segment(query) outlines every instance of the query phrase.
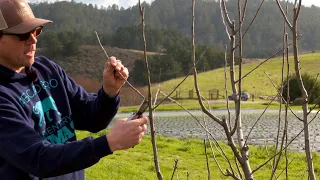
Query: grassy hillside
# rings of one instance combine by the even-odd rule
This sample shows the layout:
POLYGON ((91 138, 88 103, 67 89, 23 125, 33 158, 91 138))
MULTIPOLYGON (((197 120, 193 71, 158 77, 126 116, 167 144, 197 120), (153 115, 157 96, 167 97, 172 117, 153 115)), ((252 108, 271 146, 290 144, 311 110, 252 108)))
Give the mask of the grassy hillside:
MULTIPOLYGON (((263 95, 276 95, 277 91, 273 86, 271 82, 265 73, 267 73, 278 86, 281 81, 281 76, 282 58, 269 59, 270 60, 263 64, 257 69, 250 74, 250 75, 243 79, 243 90, 255 95, 257 97, 263 95)), ((225 95, 225 88, 224 67, 219 69, 215 70, 198 74, 198 83, 203 95, 207 96, 209 90, 216 89, 220 90, 220 94, 225 95)), ((306 73, 316 76, 316 74, 320 72, 320 53, 313 53, 311 54, 305 54, 300 56, 300 61, 301 69, 302 73, 306 73)), ((180 83, 183 78, 173 79, 174 80, 167 81, 161 84, 161 90, 168 93, 179 83, 180 83)), ((189 76, 185 82, 177 90, 187 90, 194 89, 194 83, 193 76, 189 76)), ((259 60, 259 61, 246 64, 243 65, 243 76, 251 70, 260 64, 264 60, 259 60)), ((229 95, 231 91, 230 81, 229 66, 227 69, 227 75, 228 80, 227 82, 229 95)), ((289 57, 290 64, 290 68, 289 72, 294 73, 293 57, 289 57)), ((238 78, 238 65, 236 68, 236 75, 238 78)), ((157 87, 153 87, 153 91, 155 91, 157 87)))

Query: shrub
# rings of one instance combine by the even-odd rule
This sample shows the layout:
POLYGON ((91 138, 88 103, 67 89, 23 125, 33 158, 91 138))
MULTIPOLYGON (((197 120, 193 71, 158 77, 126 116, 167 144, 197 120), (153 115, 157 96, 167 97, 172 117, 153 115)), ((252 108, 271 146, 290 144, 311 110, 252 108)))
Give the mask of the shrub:
MULTIPOLYGON (((320 82, 317 78, 305 73, 306 74, 302 74, 302 79, 305 87, 308 93, 309 99, 309 103, 316 104, 320 104, 320 82)), ((294 101, 295 99, 300 98, 302 94, 301 93, 298 84, 297 78, 295 74, 293 74, 289 76, 289 95, 290 101, 294 101)), ((284 82, 285 85, 282 94, 283 98, 287 100, 287 78, 284 82)))

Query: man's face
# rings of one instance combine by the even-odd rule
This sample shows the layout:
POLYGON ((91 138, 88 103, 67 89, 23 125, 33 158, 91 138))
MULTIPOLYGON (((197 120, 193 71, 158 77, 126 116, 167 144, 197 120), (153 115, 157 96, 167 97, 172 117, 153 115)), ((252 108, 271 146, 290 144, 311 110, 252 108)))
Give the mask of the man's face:
POLYGON ((30 34, 30 36, 27 40, 23 41, 21 41, 19 37, 14 35, 1 34, 3 35, 0 38, 0 64, 14 71, 19 73, 20 72, 27 66, 31 66, 34 62, 34 58, 36 47, 37 40, 36 37, 32 34, 30 34))

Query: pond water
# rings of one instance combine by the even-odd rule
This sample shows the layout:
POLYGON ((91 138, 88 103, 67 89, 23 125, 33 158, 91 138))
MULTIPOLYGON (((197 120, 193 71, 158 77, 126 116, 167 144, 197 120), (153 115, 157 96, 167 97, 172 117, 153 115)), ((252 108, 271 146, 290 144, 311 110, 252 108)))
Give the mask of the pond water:
MULTIPOLYGON (((190 111, 197 119, 197 120, 184 111, 177 111, 173 112, 155 112, 155 126, 156 134, 161 135, 180 138, 193 137, 201 138, 203 139, 207 137, 206 132, 202 126, 206 126, 209 131, 215 139, 225 141, 226 139, 221 126, 213 120, 209 118, 200 111, 190 111)), ((284 112, 282 112, 279 119, 279 112, 276 110, 268 110, 265 114, 261 116, 263 110, 245 109, 247 110, 242 111, 242 119, 244 136, 247 137, 250 130, 253 129, 248 139, 248 144, 263 145, 271 145, 275 144, 278 132, 278 126, 280 126, 280 133, 279 138, 282 139, 285 119, 284 112), (280 124, 278 123, 280 118, 280 124), (252 126, 256 123, 256 126, 252 126)), ((309 125, 310 143, 313 152, 314 151, 320 152, 320 115, 317 115, 315 111, 309 114, 309 121, 315 118, 309 125)), ((291 111, 288 115, 288 143, 303 130, 303 124, 296 116, 301 117, 302 115, 301 111, 296 111, 294 115, 291 111)), ((290 149, 299 151, 303 151, 304 143, 304 133, 302 132, 289 146, 290 149)), ((214 115, 220 118, 224 117, 228 118, 226 110, 219 109, 213 111, 214 115)), ((115 119, 126 117, 130 116, 130 113, 119 113, 115 119)), ((234 118, 232 115, 235 112, 231 111, 231 124, 233 127, 234 118)), ((149 128, 147 132, 148 134, 150 129, 149 128)), ((235 140, 236 136, 234 136, 235 140)))

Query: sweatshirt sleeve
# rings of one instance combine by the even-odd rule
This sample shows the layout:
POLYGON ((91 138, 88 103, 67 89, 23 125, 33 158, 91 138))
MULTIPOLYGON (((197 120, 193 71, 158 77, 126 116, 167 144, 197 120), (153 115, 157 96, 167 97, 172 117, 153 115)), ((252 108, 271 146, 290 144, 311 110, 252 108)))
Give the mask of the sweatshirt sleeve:
POLYGON ((84 169, 98 162, 103 157, 111 153, 106 137, 104 136, 94 139, 91 137, 81 140, 72 142, 68 142, 65 144, 52 144, 41 137, 33 128, 28 119, 24 119, 18 109, 14 105, 4 98, 0 96, 0 157, 2 158, 10 164, 30 174, 40 177, 49 177, 56 176, 84 169))
POLYGON ((74 121, 75 129, 82 130, 86 130, 92 132, 97 132, 107 127, 116 114, 118 110, 120 102, 120 98, 119 94, 114 97, 110 97, 106 94, 102 88, 96 93, 87 93, 84 88, 74 82, 65 72, 62 68, 57 65, 56 66, 59 70, 61 76, 63 80, 69 99, 70 106, 72 111, 72 116, 74 121))

